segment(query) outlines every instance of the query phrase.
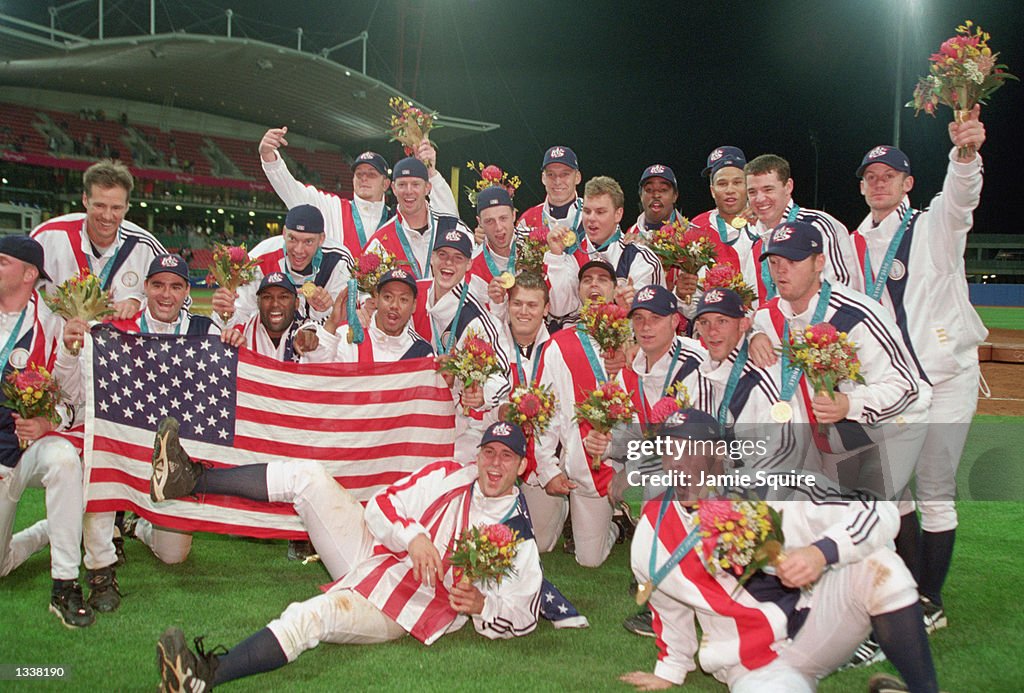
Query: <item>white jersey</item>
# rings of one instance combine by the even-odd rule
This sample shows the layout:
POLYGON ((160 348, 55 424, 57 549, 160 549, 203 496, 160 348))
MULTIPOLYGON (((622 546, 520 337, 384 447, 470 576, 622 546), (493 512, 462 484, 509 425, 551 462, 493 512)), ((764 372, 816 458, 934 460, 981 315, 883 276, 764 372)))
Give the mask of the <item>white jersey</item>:
POLYGON ((370 318, 370 323, 364 330, 364 343, 358 344, 348 342, 348 325, 340 325, 335 334, 328 333, 320 324, 305 325, 302 329, 313 329, 318 338, 317 348, 304 354, 301 360, 306 363, 340 363, 373 362, 385 363, 398 361, 404 358, 424 357, 434 355, 430 345, 417 334, 409 324, 401 334, 396 336, 388 335, 377 327, 375 315, 370 318))

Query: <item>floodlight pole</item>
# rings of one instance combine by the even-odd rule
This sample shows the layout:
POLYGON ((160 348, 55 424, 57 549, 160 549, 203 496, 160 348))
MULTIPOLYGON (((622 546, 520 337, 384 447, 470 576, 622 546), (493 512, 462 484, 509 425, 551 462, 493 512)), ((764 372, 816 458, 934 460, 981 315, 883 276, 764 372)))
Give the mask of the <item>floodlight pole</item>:
POLYGON ((104 0, 98 0, 98 36, 99 40, 104 40, 104 0))
POLYGON ((156 0, 150 0, 150 35, 155 35, 155 4, 156 0))
POLYGON ((232 37, 232 24, 233 10, 229 8, 225 12, 227 19, 227 37, 230 38, 232 37))
POLYGON ((897 21, 897 52, 895 82, 895 90, 893 108, 893 146, 898 149, 900 145, 900 118, 902 110, 902 100, 901 96, 903 91, 902 83, 904 54, 905 26, 905 12, 900 3, 896 3, 897 21))
POLYGON ((303 31, 302 27, 298 27, 296 31, 297 31, 297 51, 301 52, 302 48, 302 43, 303 31))

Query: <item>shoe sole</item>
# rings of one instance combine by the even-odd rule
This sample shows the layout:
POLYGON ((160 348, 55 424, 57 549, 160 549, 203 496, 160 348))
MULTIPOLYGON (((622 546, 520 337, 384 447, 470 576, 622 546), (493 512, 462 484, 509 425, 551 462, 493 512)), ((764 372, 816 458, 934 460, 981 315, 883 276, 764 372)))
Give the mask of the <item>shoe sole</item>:
POLYGON ((623 626, 627 631, 635 635, 643 637, 656 638, 656 634, 652 631, 647 631, 635 629, 631 628, 627 626, 623 626))
POLYGON ((943 615, 937 618, 933 619, 926 616, 925 621, 926 633, 931 634, 948 626, 948 621, 947 616, 943 615))
POLYGON ((180 652, 186 646, 183 632, 176 628, 170 628, 162 634, 157 644, 157 663, 161 678, 159 690, 162 693, 191 693, 184 690, 182 678, 179 674, 180 658, 172 658, 168 653, 168 647, 172 646, 180 652))
POLYGON ((49 606, 49 611, 57 616, 61 623, 68 629, 75 630, 91 626, 95 623, 95 618, 87 624, 77 625, 66 620, 61 610, 59 609, 51 603, 49 606))
POLYGON ((175 419, 168 417, 161 421, 157 429, 154 453, 152 462, 153 470, 151 478, 150 491, 151 499, 156 502, 168 500, 165 493, 166 485, 169 479, 170 463, 168 455, 168 440, 172 432, 176 434, 179 428, 179 424, 175 419))

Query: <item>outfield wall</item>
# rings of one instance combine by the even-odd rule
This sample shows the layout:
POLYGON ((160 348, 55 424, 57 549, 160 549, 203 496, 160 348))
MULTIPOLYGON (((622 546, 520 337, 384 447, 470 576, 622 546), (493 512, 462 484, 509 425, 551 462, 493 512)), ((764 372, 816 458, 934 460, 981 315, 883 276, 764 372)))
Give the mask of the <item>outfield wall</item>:
POLYGON ((986 284, 968 283, 971 304, 978 306, 993 306, 1024 307, 1024 284, 986 284))

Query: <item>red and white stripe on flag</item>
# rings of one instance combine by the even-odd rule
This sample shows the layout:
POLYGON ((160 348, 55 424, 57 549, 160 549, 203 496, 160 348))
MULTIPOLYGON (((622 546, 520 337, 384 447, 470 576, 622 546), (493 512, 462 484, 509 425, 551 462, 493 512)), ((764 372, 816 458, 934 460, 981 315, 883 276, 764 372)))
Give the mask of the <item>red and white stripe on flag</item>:
POLYGON ((300 538, 305 532, 290 504, 262 503, 217 494, 153 504, 148 495, 155 430, 163 417, 170 415, 180 420, 182 445, 192 458, 220 467, 285 460, 315 460, 323 463, 340 484, 364 502, 379 490, 431 462, 452 457, 455 428, 452 394, 429 358, 378 364, 287 364, 248 350, 225 347, 216 336, 136 335, 98 325, 86 350, 86 381, 90 390, 87 404, 85 452, 87 512, 131 509, 161 527, 269 538, 300 538))

